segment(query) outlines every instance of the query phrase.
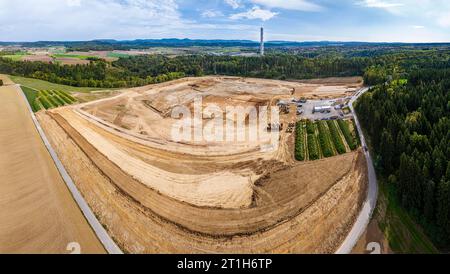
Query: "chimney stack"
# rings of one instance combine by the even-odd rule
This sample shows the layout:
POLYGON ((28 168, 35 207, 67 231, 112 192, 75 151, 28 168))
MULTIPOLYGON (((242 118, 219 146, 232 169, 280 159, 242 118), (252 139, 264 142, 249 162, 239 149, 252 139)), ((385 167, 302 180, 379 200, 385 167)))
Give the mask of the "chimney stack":
POLYGON ((265 28, 261 27, 261 31, 260 46, 260 55, 263 56, 264 56, 265 51, 264 44, 264 29, 265 28))

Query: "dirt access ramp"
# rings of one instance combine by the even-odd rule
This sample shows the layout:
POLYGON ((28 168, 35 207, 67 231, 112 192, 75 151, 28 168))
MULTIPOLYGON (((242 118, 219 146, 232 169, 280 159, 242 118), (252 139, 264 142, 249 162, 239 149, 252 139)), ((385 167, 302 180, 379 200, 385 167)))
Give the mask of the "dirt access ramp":
POLYGON ((33 123, 25 102, 20 93, 20 89, 16 86, 0 87, 0 100, 2 104, 0 111, 0 253, 46 253, 55 254, 68 253, 67 248, 68 244, 74 242, 80 244, 82 253, 105 253, 104 249, 81 212, 63 181, 50 155, 46 149, 33 123))

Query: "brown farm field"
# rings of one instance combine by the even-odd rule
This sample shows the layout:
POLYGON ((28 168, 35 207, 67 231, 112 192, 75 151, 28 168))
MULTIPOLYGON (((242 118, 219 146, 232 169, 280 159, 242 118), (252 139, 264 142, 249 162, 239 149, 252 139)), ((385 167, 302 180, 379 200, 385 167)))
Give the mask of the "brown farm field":
MULTIPOLYGON (((82 253, 104 253, 105 251, 75 202, 60 175, 40 137, 33 123, 24 100, 20 94, 20 88, 13 85, 0 87, 0 100, 2 104, 0 111, 0 191, 1 195, 0 204, 0 253, 49 253, 54 254, 69 253, 67 247, 69 243, 76 242, 80 244, 82 253)), ((0 77, 6 80, 6 75, 0 77)), ((7 79, 6 84, 12 83, 7 79)))
MULTIPOLYGON (((334 98, 355 92, 357 88, 333 82, 331 86, 340 85, 339 88, 322 91, 326 85, 319 83, 306 83, 227 77, 183 78, 167 83, 125 90, 116 96, 74 106, 69 106, 38 113, 38 118, 58 154, 80 191, 105 227, 125 252, 136 253, 332 253, 339 247, 353 223, 366 193, 367 170, 363 153, 359 150, 339 156, 312 162, 295 162, 293 155, 295 134, 283 131, 277 136, 280 145, 275 146, 268 140, 249 140, 250 125, 249 116, 244 115, 244 140, 211 140, 206 132, 199 140, 177 141, 171 130, 181 119, 170 114, 180 105, 195 113, 195 104, 200 96, 202 107, 212 102, 227 114, 227 106, 247 107, 274 106, 277 101, 295 97, 334 98)), ((202 130, 210 127, 216 116, 202 114, 193 118, 192 128, 199 124, 202 130)), ((279 116, 283 124, 293 123, 298 118, 293 114, 279 116)), ((239 122, 236 115, 224 115, 222 124, 239 122)))

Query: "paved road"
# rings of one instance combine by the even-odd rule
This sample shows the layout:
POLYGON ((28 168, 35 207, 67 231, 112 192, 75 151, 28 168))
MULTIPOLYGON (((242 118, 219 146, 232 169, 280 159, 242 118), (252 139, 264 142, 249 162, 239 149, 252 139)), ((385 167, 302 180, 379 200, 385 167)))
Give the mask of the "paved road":
MULTIPOLYGON (((75 201, 94 232, 101 243, 108 253, 113 254, 122 254, 122 251, 120 249, 111 238, 103 227, 98 220, 80 193, 69 175, 53 149, 40 125, 35 116, 29 104, 27 103, 26 104, 32 120, 43 142, 58 170, 64 182, 67 186, 72 196, 75 201)), ((22 96, 24 101, 27 102, 26 98, 19 85, 14 86, 22 96)), ((83 251, 83 246, 81 246, 81 247, 83 251)))
POLYGON ((372 216, 375 209, 377 203, 378 193, 378 187, 376 175, 373 163, 372 158, 369 151, 364 149, 367 148, 367 144, 363 134, 363 132, 353 106, 353 103, 363 94, 369 90, 369 88, 363 88, 352 98, 349 105, 352 112, 353 113, 360 137, 366 158, 368 169, 369 186, 367 198, 359 215, 349 234, 341 246, 336 252, 336 254, 349 254, 355 246, 362 235, 367 228, 372 216))

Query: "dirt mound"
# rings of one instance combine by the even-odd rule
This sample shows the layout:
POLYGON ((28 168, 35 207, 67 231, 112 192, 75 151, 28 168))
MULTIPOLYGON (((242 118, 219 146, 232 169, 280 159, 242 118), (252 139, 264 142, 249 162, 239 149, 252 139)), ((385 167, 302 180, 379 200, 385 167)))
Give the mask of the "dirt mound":
MULTIPOLYGON (((220 143, 205 141, 198 143, 172 141, 169 131, 171 120, 166 114, 179 103, 190 108, 196 95, 202 94, 206 103, 213 103, 223 106, 231 105, 250 106, 275 103, 278 99, 290 99, 293 83, 289 82, 222 77, 205 77, 179 80, 170 83, 129 90, 115 97, 81 105, 62 108, 39 114, 39 118, 70 174, 93 209, 113 236, 126 251, 140 253, 213 253, 217 252, 246 253, 319 253, 332 252, 339 244, 357 214, 364 191, 366 178, 363 153, 355 152, 315 162, 295 163, 293 159, 293 134, 282 131, 279 138, 280 144, 275 150, 262 150, 262 142, 241 141, 220 143)), ((295 121, 295 113, 281 117, 283 124, 295 121)))

